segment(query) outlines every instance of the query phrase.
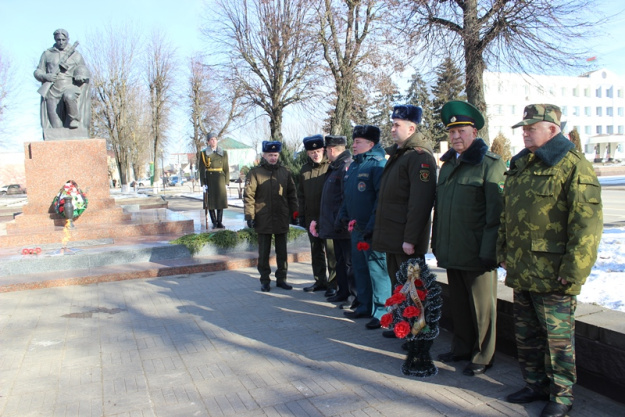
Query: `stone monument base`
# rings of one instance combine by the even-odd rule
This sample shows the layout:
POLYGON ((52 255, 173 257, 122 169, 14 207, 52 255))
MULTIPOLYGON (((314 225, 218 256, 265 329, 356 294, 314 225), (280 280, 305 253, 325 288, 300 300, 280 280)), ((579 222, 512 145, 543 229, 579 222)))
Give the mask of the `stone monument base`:
POLYGON ((193 221, 156 222, 151 225, 142 224, 138 225, 131 222, 131 215, 123 212, 110 195, 109 187, 106 143, 105 139, 89 139, 87 140, 68 140, 33 142, 25 143, 25 173, 27 189, 28 204, 23 207, 23 213, 6 225, 7 236, 0 236, 0 247, 31 245, 60 242, 67 239, 66 220, 63 216, 56 214, 52 203, 61 188, 69 180, 73 180, 86 195, 88 200, 88 207, 78 219, 74 220, 74 228, 69 231, 69 240, 83 240, 161 234, 181 234, 193 232, 193 221))

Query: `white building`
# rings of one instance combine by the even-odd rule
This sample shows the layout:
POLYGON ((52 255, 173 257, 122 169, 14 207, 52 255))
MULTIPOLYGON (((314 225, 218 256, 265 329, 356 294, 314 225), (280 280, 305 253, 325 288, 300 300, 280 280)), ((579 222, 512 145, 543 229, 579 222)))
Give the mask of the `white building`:
POLYGON ((562 110, 563 133, 566 137, 575 127, 580 135, 582 145, 589 159, 618 159, 625 158, 625 79, 608 70, 600 69, 576 77, 568 76, 526 75, 522 74, 484 72, 485 94, 489 124, 489 132, 491 140, 501 132, 511 141, 513 155, 523 149, 522 128, 512 129, 511 126, 522 120, 524 107, 529 104, 546 103, 558 105, 562 110))

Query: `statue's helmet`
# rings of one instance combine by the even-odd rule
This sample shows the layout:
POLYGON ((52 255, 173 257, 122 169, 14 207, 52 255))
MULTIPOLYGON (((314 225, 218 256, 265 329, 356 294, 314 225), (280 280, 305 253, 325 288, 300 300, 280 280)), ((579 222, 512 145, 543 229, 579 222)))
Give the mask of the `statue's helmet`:
POLYGON ((74 80, 84 82, 88 81, 90 78, 90 72, 86 66, 84 65, 79 65, 74 69, 73 78, 74 80))

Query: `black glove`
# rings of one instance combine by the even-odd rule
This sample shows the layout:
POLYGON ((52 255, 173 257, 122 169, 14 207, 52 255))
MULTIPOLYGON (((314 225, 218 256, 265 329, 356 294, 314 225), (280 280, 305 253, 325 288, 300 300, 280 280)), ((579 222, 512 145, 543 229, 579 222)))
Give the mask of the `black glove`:
POLYGON ((366 241, 367 241, 371 240, 373 232, 368 230, 365 230, 362 235, 363 240, 366 241))
POLYGON ((488 271, 495 269, 498 266, 496 260, 492 259, 487 259, 480 257, 479 260, 482 266, 488 271))
POLYGON ((255 226, 255 221, 253 219, 249 219, 248 221, 247 219, 247 224, 248 228, 254 228, 255 226))
POLYGON ((338 233, 342 233, 346 231, 347 227, 347 221, 344 219, 340 219, 337 217, 334 224, 334 232, 338 233))

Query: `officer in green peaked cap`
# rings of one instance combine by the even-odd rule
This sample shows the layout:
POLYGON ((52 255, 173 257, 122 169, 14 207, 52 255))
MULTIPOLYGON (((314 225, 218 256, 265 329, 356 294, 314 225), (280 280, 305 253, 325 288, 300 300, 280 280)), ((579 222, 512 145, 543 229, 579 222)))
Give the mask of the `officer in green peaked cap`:
POLYGON ((464 101, 450 101, 445 103, 441 111, 441 117, 444 125, 448 128, 455 126, 468 125, 472 126, 479 130, 484 126, 484 119, 480 111, 476 107, 469 103, 464 101))

